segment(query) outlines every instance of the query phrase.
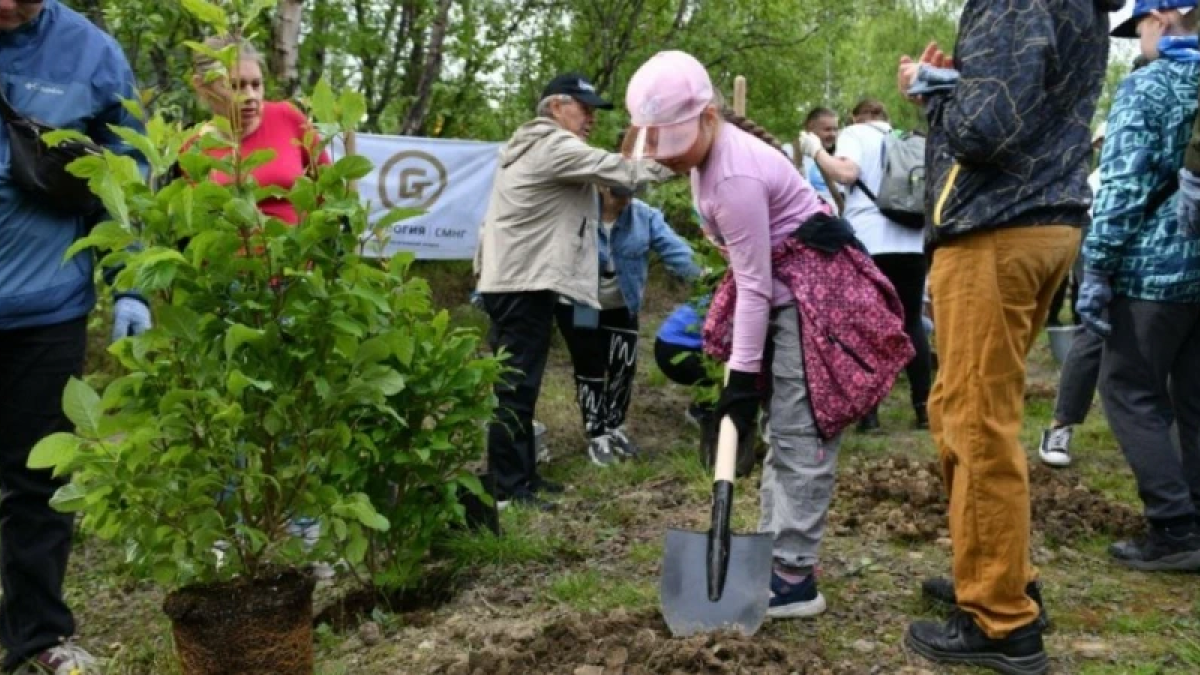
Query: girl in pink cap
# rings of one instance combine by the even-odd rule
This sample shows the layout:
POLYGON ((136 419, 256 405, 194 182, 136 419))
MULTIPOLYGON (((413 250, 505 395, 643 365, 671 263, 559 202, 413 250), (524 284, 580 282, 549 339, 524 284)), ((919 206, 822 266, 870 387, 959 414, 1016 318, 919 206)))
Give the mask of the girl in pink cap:
MULTIPOLYGON (((836 410, 822 404, 841 398, 866 406, 862 397, 843 392, 815 400, 829 389, 810 379, 810 369, 829 376, 827 364, 806 357, 826 358, 807 339, 808 315, 828 312, 827 307, 814 308, 801 290, 822 282, 798 278, 796 263, 809 254, 842 261, 839 251, 857 244, 848 225, 834 217, 811 185, 803 179, 774 138, 745 119, 724 111, 704 67, 693 57, 679 50, 657 53, 635 73, 627 89, 626 104, 634 126, 624 138, 626 155, 651 158, 679 173, 690 172, 693 197, 707 236, 723 249, 731 270, 715 297, 704 330, 705 350, 728 363, 729 378, 716 407, 717 420, 729 416, 741 437, 753 433, 761 399, 765 404, 770 448, 762 470, 760 530, 774 535, 774 558, 769 615, 777 618, 812 617, 827 609, 814 574, 833 488, 840 432, 860 411, 836 410), (805 232, 814 233, 829 253, 819 253, 798 243, 805 232)), ((875 379, 890 380, 903 364, 876 363, 877 346, 870 345, 854 358, 869 369, 871 397, 883 398, 875 379)), ((896 337, 907 347, 897 316, 892 323, 871 333, 886 334, 892 351, 902 352, 896 337)), ((847 336, 846 345, 854 344, 858 336, 837 333, 836 321, 820 329, 833 341, 847 336)), ((874 268, 858 249, 853 264, 874 268)), ((841 300, 841 289, 823 295, 841 300)), ((865 286, 857 281, 844 285, 858 290, 865 286)), ((821 262, 803 264, 827 271, 821 262)), ((836 382, 824 381, 845 390, 846 382, 836 382)))

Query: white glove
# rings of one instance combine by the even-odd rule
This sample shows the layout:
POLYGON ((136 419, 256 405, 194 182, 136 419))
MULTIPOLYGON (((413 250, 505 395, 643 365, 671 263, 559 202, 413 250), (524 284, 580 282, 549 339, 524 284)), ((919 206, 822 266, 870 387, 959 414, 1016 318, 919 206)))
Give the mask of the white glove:
POLYGON ((122 338, 136 336, 151 328, 151 315, 148 306, 142 301, 133 297, 125 296, 117 299, 114 306, 114 317, 111 341, 114 343, 122 338))
POLYGON ((821 141, 815 134, 806 131, 801 133, 800 138, 800 150, 803 155, 810 158, 814 158, 823 148, 821 141))

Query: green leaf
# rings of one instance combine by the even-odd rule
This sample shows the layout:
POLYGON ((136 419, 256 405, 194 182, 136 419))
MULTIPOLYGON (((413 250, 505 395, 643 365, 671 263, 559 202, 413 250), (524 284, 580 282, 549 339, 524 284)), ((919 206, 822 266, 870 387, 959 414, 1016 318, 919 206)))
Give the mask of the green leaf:
POLYGON ((31 451, 27 461, 27 467, 31 469, 49 469, 69 465, 77 454, 80 444, 80 439, 75 435, 64 432, 57 432, 43 438, 31 451))
POLYGON ((228 32, 229 23, 227 15, 221 7, 206 0, 181 0, 182 7, 196 19, 200 22, 212 28, 215 33, 224 34, 228 32))
POLYGON ((264 334, 263 330, 257 330, 241 324, 234 324, 227 330, 225 335, 224 346, 227 359, 231 358, 236 350, 241 346, 248 343, 255 344, 263 338, 264 334))
POLYGON ((323 77, 316 85, 310 100, 310 105, 313 116, 318 123, 330 123, 336 121, 336 99, 327 81, 323 77))
POLYGON ((53 147, 66 142, 92 143, 91 139, 81 132, 69 129, 55 129, 57 130, 47 132, 41 135, 42 141, 47 145, 53 147))
POLYGON ((361 365, 375 363, 386 358, 391 352, 386 341, 381 338, 376 337, 367 340, 360 344, 355 359, 355 365, 361 365))
POLYGON ((98 436, 102 412, 101 401, 98 395, 90 386, 80 379, 73 376, 66 386, 63 396, 64 411, 68 418, 75 426, 78 434, 86 438, 94 438, 98 436))
POLYGON ((124 126, 109 124, 108 129, 127 144, 142 154, 151 166, 157 166, 162 163, 161 156, 158 150, 148 137, 134 130, 124 126))
POLYGON ((246 388, 251 387, 264 392, 269 391, 273 388, 273 384, 267 381, 254 379, 249 378, 240 371, 235 369, 228 374, 227 381, 227 389, 235 396, 240 396, 246 388))
POLYGON ((87 494, 83 488, 74 482, 70 482, 59 488, 51 498, 49 502, 51 507, 61 512, 68 513, 78 511, 84 508, 87 504, 86 500, 87 494))
POLYGON ((346 547, 346 560, 352 565, 356 565, 362 563, 365 558, 368 547, 368 539, 358 531, 355 531, 346 547))
POLYGON ((201 319, 199 315, 188 307, 176 305, 163 305, 157 308, 155 315, 156 323, 164 329, 173 337, 184 339, 194 343, 200 340, 199 330, 201 319))
POLYGON ((76 240, 63 256, 64 261, 72 258, 79 252, 88 248, 95 248, 102 251, 122 250, 131 244, 136 237, 119 223, 112 221, 105 221, 96 226, 87 236, 76 240))
POLYGON ((339 103, 341 110, 341 124, 343 129, 351 130, 357 128, 362 122, 367 110, 366 98, 359 92, 348 88, 342 93, 339 103))
POLYGON ((339 159, 333 166, 333 171, 341 178, 345 180, 355 180, 360 179, 370 174, 374 167, 372 162, 366 157, 359 155, 348 155, 339 159))

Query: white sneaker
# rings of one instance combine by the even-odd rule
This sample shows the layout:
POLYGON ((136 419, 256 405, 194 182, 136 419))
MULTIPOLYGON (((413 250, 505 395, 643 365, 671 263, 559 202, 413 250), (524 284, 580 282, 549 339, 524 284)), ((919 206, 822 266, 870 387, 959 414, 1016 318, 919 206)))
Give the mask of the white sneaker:
POLYGON ((1039 455, 1042 462, 1048 466, 1058 468, 1070 466, 1071 460, 1069 449, 1074 427, 1068 425, 1044 430, 1039 448, 1039 455))
POLYGON ((590 439, 588 449, 588 454, 593 464, 603 467, 613 466, 620 462, 620 458, 616 450, 615 445, 612 440, 607 434, 590 439))
POLYGON ((62 645, 46 650, 20 668, 14 671, 14 675, 92 675, 100 672, 98 660, 81 647, 71 642, 67 642, 62 645))

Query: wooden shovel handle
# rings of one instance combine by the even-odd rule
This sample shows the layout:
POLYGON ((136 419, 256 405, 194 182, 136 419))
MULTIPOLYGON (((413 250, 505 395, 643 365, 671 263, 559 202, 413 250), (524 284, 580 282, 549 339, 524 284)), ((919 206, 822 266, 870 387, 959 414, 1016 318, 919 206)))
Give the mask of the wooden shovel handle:
MULTIPOLYGON (((714 482, 723 481, 734 482, 738 441, 738 431, 735 424, 727 416, 719 420, 719 432, 716 457, 714 482)), ((728 385, 729 371, 727 366, 725 373, 725 385, 728 385)))

